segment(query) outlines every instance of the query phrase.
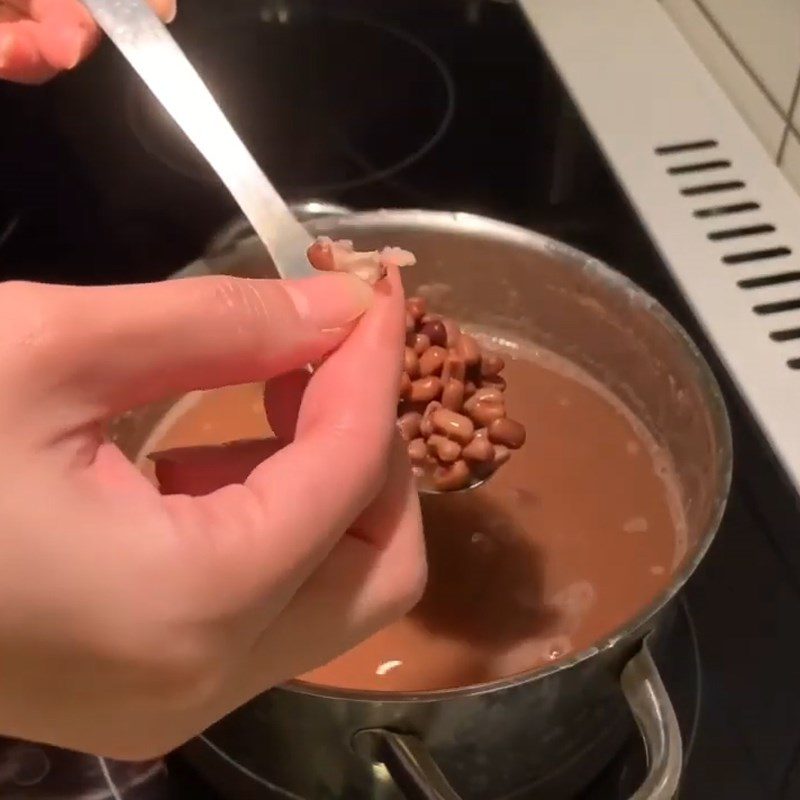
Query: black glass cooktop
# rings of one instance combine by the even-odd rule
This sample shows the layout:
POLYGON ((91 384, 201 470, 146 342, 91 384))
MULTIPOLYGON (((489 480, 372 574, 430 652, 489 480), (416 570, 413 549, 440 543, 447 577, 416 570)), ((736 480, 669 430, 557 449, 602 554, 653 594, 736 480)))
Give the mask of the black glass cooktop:
MULTIPOLYGON (((321 199, 356 208, 408 206, 475 211, 535 228, 604 258, 660 298, 705 345, 685 307, 514 4, 498 0, 364 0, 271 2, 194 0, 184 6, 174 29, 253 151, 286 196, 294 200, 321 199)), ((85 66, 43 88, 0 86, 0 277, 83 283, 138 281, 161 278, 203 253, 210 239, 236 215, 233 204, 192 150, 185 144, 107 44, 85 66)), ((658 660, 681 723, 686 753, 681 800, 789 800, 800 796, 800 694, 795 664, 800 651, 800 512, 721 371, 734 419, 736 470, 730 507, 717 541, 683 595, 677 621, 658 660)), ((3 800, 105 798, 131 800, 214 800, 214 796, 177 756, 162 765, 128 766, 12 742, 0 742, 0 796, 3 800)), ((634 736, 580 800, 628 798, 641 778, 644 758, 634 736)))

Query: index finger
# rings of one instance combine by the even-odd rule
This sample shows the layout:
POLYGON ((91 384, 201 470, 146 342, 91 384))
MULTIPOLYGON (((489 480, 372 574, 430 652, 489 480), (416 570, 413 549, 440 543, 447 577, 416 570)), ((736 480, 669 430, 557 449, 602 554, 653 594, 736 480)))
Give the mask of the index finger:
POLYGON ((242 485, 226 487, 195 502, 193 517, 214 543, 214 569, 230 570, 239 588, 248 594, 281 585, 288 595, 309 576, 378 493, 385 480, 394 432, 405 331, 405 310, 402 286, 396 268, 376 289, 375 302, 345 342, 317 369, 303 395, 294 442, 257 467, 242 485))

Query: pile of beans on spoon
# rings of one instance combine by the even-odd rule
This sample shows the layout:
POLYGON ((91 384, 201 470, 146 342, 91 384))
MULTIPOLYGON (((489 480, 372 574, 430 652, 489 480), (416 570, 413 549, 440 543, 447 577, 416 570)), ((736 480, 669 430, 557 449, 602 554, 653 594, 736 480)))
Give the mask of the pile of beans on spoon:
POLYGON ((398 406, 398 427, 406 443, 416 477, 422 484, 440 492, 457 491, 484 480, 509 459, 512 451, 522 446, 526 438, 525 427, 507 416, 504 392, 507 384, 501 374, 505 364, 500 355, 484 352, 475 338, 462 330, 453 320, 429 312, 424 297, 409 297, 406 302, 406 343, 398 406))
MULTIPOLYGON (((481 483, 510 459, 511 452, 524 444, 527 435, 523 425, 507 416, 504 392, 507 384, 501 374, 505 364, 500 355, 484 352, 475 338, 461 329, 454 320, 429 312, 424 297, 411 297, 406 300, 406 342, 398 402, 398 427, 407 445, 415 476, 421 487, 439 492, 457 491, 481 483)), ((380 251, 356 251, 351 240, 334 240, 319 236, 308 250, 309 261, 317 270, 349 272, 372 284, 383 278, 389 267, 413 266, 417 261, 411 252, 391 246, 380 251)))

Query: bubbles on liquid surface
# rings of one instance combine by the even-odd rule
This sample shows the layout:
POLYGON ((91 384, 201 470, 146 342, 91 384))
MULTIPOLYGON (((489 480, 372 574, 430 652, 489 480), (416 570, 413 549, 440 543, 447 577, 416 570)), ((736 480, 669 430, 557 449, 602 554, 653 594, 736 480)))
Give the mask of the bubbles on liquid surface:
POLYGON ((646 518, 642 517, 635 517, 626 521, 623 525, 623 531, 627 533, 642 533, 647 532, 649 528, 649 524, 646 518))

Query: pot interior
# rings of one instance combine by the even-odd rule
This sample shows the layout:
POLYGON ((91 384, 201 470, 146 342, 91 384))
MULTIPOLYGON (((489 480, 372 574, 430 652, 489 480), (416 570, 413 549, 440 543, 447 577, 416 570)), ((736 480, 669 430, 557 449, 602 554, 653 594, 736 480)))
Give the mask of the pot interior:
MULTIPOLYGON (((724 405, 713 376, 691 341, 661 306, 625 278, 583 254, 528 231, 470 215, 409 211, 391 211, 323 218, 310 222, 314 232, 354 240, 358 248, 381 247, 387 243, 413 250, 419 265, 406 271, 404 280, 408 294, 423 293, 437 311, 467 323, 497 329, 513 339, 530 340, 574 362, 616 394, 636 415, 671 458, 679 488, 688 541, 669 590, 644 607, 628 627, 635 628, 669 598, 693 571, 714 535, 726 500, 731 468, 730 435, 724 405)), ((197 262, 184 275, 211 271, 260 277, 273 268, 259 243, 247 239, 210 262, 197 262)), ((134 456, 169 403, 130 413, 113 424, 113 436, 127 454, 134 456)))

